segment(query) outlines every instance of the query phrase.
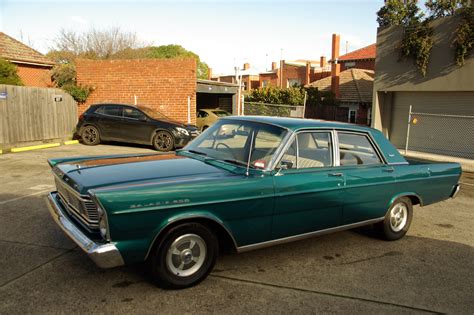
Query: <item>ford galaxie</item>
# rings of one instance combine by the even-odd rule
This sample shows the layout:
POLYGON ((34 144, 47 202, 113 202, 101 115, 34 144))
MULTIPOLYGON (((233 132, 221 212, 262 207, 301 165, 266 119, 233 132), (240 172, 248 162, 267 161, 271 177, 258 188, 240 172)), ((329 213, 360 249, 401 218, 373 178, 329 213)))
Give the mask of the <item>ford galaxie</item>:
POLYGON ((269 117, 228 117, 220 120, 180 151, 164 154, 106 156, 53 159, 49 160, 58 190, 49 194, 48 201, 53 218, 68 236, 100 267, 112 267, 146 261, 152 277, 160 287, 184 288, 202 281, 211 272, 219 252, 228 249, 242 252, 322 234, 372 224, 386 240, 398 240, 406 234, 412 220, 414 205, 426 206, 455 196, 459 190, 460 165, 455 163, 425 163, 405 159, 380 131, 350 124, 311 120, 269 117))

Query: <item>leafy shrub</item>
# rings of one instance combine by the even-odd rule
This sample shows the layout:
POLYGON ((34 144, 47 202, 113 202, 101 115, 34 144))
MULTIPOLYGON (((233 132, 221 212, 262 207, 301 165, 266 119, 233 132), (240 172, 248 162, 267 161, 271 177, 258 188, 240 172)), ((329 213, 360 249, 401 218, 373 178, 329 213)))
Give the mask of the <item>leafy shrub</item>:
POLYGON ((17 67, 13 64, 4 59, 0 59, 0 84, 17 85, 19 86, 24 85, 23 84, 20 78, 17 73, 17 67))

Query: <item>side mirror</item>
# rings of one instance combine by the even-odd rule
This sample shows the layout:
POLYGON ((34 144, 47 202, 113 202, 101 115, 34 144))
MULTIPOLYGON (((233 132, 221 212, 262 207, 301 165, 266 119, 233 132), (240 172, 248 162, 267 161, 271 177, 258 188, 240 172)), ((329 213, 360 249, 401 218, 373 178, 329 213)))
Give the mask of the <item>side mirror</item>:
POLYGON ((288 169, 292 169, 293 167, 293 162, 289 160, 281 160, 280 165, 280 169, 284 170, 288 169))

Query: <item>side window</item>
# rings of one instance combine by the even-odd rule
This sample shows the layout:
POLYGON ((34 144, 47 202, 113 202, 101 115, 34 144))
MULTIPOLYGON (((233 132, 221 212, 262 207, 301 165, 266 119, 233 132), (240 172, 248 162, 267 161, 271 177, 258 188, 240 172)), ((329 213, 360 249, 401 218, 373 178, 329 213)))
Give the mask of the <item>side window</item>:
POLYGON ((199 111, 198 116, 196 117, 200 118, 204 118, 208 116, 208 113, 204 111, 199 111))
POLYGON ((299 133, 297 137, 298 141, 298 168, 306 168, 327 167, 332 165, 332 149, 331 134, 328 132, 306 132, 304 133, 299 133))
POLYGON ((145 115, 143 113, 136 109, 127 107, 124 107, 123 112, 123 116, 127 118, 135 119, 139 120, 140 119, 145 119, 145 115))
POLYGON ((355 165, 366 165, 381 164, 382 162, 378 156, 374 148, 366 135, 338 132, 339 145, 340 157, 340 166, 355 165))
POLYGON ((283 155, 282 160, 286 165, 290 164, 292 168, 296 168, 300 169, 309 168, 327 167, 332 166, 332 141, 330 132, 306 132, 298 134, 296 139, 283 155))
POLYGON ((100 108, 99 111, 95 111, 102 114, 112 116, 122 116, 122 108, 119 106, 104 106, 100 108))

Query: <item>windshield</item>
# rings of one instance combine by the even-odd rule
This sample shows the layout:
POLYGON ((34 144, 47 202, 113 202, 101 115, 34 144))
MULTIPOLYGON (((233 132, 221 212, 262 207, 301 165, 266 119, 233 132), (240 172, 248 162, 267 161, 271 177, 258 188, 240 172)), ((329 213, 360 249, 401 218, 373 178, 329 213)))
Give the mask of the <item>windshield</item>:
POLYGON ((212 112, 217 116, 220 117, 230 116, 231 114, 225 111, 221 110, 216 110, 212 112))
POLYGON ((246 166, 249 156, 250 147, 252 146, 250 162, 250 167, 264 169, 268 166, 275 152, 280 145, 287 132, 285 129, 276 126, 248 121, 242 121, 229 119, 225 119, 217 122, 210 127, 200 136, 184 148, 185 151, 201 155, 239 165, 246 166))
POLYGON ((147 107, 139 106, 141 107, 137 107, 142 111, 148 116, 154 119, 163 119, 170 120, 170 118, 158 111, 147 107))

